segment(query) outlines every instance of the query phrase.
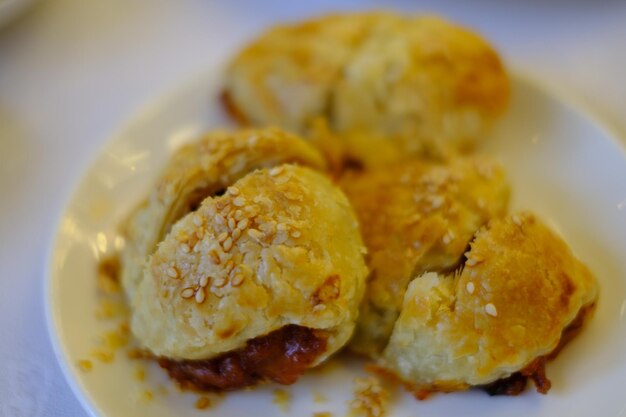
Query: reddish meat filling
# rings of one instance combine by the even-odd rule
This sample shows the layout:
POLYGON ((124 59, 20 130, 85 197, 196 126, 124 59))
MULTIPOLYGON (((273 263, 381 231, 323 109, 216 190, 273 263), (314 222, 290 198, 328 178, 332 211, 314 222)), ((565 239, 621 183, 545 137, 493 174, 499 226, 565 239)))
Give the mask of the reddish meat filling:
POLYGON ((326 339, 316 330, 295 325, 288 325, 266 335, 248 341, 245 348, 223 354, 215 358, 204 360, 174 360, 162 357, 158 361, 160 366, 167 370, 171 378, 175 380, 184 388, 211 391, 221 391, 234 390, 253 385, 262 380, 268 380, 287 385, 295 382, 298 378, 326 349, 326 339))

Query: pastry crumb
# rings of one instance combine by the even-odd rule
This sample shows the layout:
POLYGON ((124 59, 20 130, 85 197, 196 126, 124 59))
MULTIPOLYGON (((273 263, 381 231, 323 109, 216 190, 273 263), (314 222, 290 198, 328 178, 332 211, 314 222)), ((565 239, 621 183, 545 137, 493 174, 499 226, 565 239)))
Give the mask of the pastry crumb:
POLYGON ((153 359, 153 355, 148 351, 146 349, 136 348, 131 348, 127 350, 127 356, 129 359, 133 359, 137 360, 142 359, 153 359))
POLYGON ((195 408, 199 410, 204 410, 210 407, 211 405, 211 400, 209 397, 205 396, 199 396, 195 403, 195 408))
POLYGON ((102 320, 108 320, 118 318, 127 317, 129 314, 127 305, 124 301, 108 298, 103 298, 100 302, 96 311, 96 318, 102 320))
POLYGON ((314 392, 313 395, 313 401, 316 403, 326 403, 327 401, 327 397, 322 394, 318 392, 314 392))
POLYGON ((94 358, 98 360, 103 363, 112 363, 115 358, 115 353, 109 349, 103 348, 97 348, 93 350, 92 349, 91 356, 94 358))
POLYGON ((333 415, 331 412, 327 412, 325 411, 323 412, 315 412, 312 417, 333 417, 333 415))
POLYGON ((88 360, 79 360, 78 363, 78 367, 84 372, 89 372, 93 369, 93 365, 92 361, 88 360))
POLYGON ((115 255, 106 257, 101 260, 98 265, 98 278, 97 282, 98 288, 102 293, 110 295, 114 294, 118 294, 121 292, 121 288, 119 284, 119 279, 120 263, 119 258, 115 255))
POLYGON ((144 402, 148 402, 153 400, 154 399, 154 395, 152 391, 150 390, 142 390, 139 396, 139 401, 144 402))
POLYGON ((372 376, 359 378, 354 379, 355 385, 354 394, 354 398, 350 403, 350 416, 375 417, 381 417, 385 415, 389 396, 389 392, 382 387, 380 380, 372 376))
POLYGON ((277 389, 273 391, 273 403, 277 405, 284 413, 288 412, 291 400, 291 395, 288 391, 281 389, 277 389))
POLYGON ((146 376, 145 369, 141 366, 136 366, 134 372, 134 376, 137 381, 144 381, 146 376))
POLYGON ((104 345, 109 349, 113 351, 119 348, 127 345, 129 341, 129 334, 128 325, 125 323, 121 323, 118 329, 105 333, 103 337, 104 345))

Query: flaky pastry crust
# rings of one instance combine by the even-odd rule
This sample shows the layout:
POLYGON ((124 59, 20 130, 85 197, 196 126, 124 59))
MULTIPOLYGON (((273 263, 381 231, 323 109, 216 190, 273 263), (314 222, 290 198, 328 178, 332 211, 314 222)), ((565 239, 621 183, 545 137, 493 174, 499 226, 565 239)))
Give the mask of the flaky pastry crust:
POLYGON ((233 60, 226 73, 224 96, 227 107, 240 121, 254 125, 275 124, 306 135, 317 118, 324 118, 345 149, 346 157, 368 166, 379 166, 419 155, 440 156, 455 150, 468 150, 483 137, 508 104, 509 80, 499 57, 489 44, 473 32, 434 16, 402 16, 390 13, 374 12, 358 14, 332 15, 303 22, 275 27, 263 34, 240 52, 233 60))
POLYGON ((209 359, 223 353, 244 347, 247 341, 288 325, 296 325, 321 331, 326 340, 326 350, 314 363, 319 363, 346 343, 353 331, 360 301, 364 291, 367 270, 363 257, 365 250, 360 237, 356 218, 348 201, 341 191, 322 175, 307 168, 290 165, 282 165, 269 169, 261 169, 248 174, 229 187, 223 195, 205 199, 198 210, 183 217, 164 238, 149 261, 132 303, 132 330, 142 343, 156 355, 176 359, 209 359))
POLYGON ((555 351, 559 345, 563 332, 579 315, 595 304, 598 293, 597 282, 592 274, 572 253, 567 244, 532 214, 524 212, 502 219, 493 219, 487 227, 478 232, 460 272, 449 274, 427 273, 414 279, 405 294, 401 313, 395 324, 391 338, 379 361, 381 367, 393 373, 419 393, 426 391, 452 391, 490 383, 507 377, 555 351))
POLYGON ((426 271, 447 271, 456 267, 474 233, 492 217, 504 215, 508 202, 509 190, 502 167, 487 158, 454 158, 448 164, 414 161, 388 168, 348 173, 340 180, 340 185, 353 205, 358 216, 365 244, 368 248, 368 265, 371 272, 355 335, 350 347, 357 352, 375 356, 385 347, 401 308, 406 289, 412 278, 426 271))
POLYGON ((121 254, 122 266, 121 281, 128 298, 132 299, 143 275, 143 269, 148 256, 154 252, 156 246, 169 231, 175 222, 198 206, 205 198, 224 191, 227 187, 246 174, 258 168, 275 166, 287 162, 296 163, 318 169, 325 169, 325 163, 321 155, 310 145, 301 139, 277 129, 253 129, 234 131, 215 131, 207 134, 196 142, 184 146, 175 152, 148 198, 139 205, 122 225, 122 234, 127 242, 121 254))

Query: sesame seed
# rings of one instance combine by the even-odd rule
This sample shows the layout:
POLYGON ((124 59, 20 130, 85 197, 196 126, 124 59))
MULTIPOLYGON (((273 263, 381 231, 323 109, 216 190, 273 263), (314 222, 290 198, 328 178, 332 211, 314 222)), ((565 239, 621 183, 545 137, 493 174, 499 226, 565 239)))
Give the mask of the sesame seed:
POLYGON ((466 285, 466 289, 469 294, 473 294, 475 289, 475 286, 473 282, 468 282, 466 285))
POLYGON ((245 219, 240 220, 237 225, 237 229, 241 230, 245 230, 248 227, 249 221, 247 218, 243 218, 245 219))
POLYGON ((189 253, 190 251, 190 249, 188 245, 186 244, 182 244, 180 247, 181 251, 184 253, 189 253))
POLYGON ((203 221, 201 216, 197 214, 196 213, 193 217, 192 222, 193 220, 194 225, 198 226, 198 227, 202 225, 203 221))
POLYGON ((318 312, 318 311, 322 311, 326 309, 326 305, 322 304, 318 304, 313 307, 313 311, 318 312))
POLYGON ((259 206, 255 204, 254 205, 246 206, 244 209, 249 215, 253 217, 257 215, 259 210, 259 206))
POLYGON ((294 230, 289 234, 294 238, 299 238, 301 236, 301 232, 298 230, 294 230))
POLYGON ((224 277, 220 277, 213 280, 213 287, 220 288, 221 288, 226 285, 227 281, 224 277))
POLYGON ((223 247, 224 251, 228 252, 232 247, 233 243, 232 239, 233 238, 229 237, 223 242, 223 247))
POLYGON ((477 168, 479 173, 483 178, 487 179, 491 179, 493 175, 493 171, 491 167, 487 165, 479 165, 477 168))
POLYGON ((257 241, 260 241, 263 237, 263 233, 256 229, 249 229, 248 228, 247 233, 249 236, 257 241))
POLYGON ((231 286, 234 287, 238 287, 243 283, 244 279, 244 275, 242 274, 236 274, 233 278, 231 282, 231 286))
POLYGON ((215 216, 215 220, 217 224, 224 225, 226 222, 225 218, 220 214, 216 214, 215 216))
POLYGON ((241 229, 237 228, 235 228, 232 233, 232 240, 234 241, 238 240, 241 235, 241 229))
POLYGON ((214 264, 219 265, 221 262, 221 260, 218 254, 215 250, 211 250, 209 253, 210 257, 211 257, 214 264))
POLYGON ((269 175, 273 177, 278 175, 283 171, 283 167, 281 166, 277 167, 272 168, 269 172, 269 175))
POLYGON ((188 288, 183 289, 182 293, 181 291, 181 296, 186 299, 191 298, 193 295, 194 297, 194 289, 190 287, 186 287, 188 288))
POLYGON ((447 234, 445 234, 442 239, 443 243, 447 245, 448 244, 451 242, 450 236, 447 234))
POLYGON ((482 260, 477 258, 471 258, 467 260, 466 263, 467 266, 474 266, 479 263, 483 261, 482 260))
POLYGON ((230 273, 234 267, 235 265, 234 261, 231 259, 230 259, 226 262, 225 269, 226 273, 230 273))
POLYGON ((91 371, 93 367, 93 363, 89 360, 80 360, 79 359, 78 364, 79 367, 82 371, 87 372, 91 371))
POLYGON ((233 200, 233 204, 238 207, 241 207, 245 205, 245 199, 242 197, 238 197, 233 200))
POLYGON ((517 215, 513 215, 512 218, 513 223, 517 225, 517 226, 521 226, 522 222, 521 218, 517 215))
POLYGON ((302 196, 299 194, 295 192, 287 192, 286 194, 285 192, 285 197, 290 200, 296 201, 298 200, 302 200, 302 196))
POLYGON ((487 303, 484 308, 486 313, 491 316, 496 317, 497 315, 497 310, 494 304, 490 303, 487 303))
POLYGON ((442 196, 434 196, 431 200, 431 205, 433 209, 436 209, 442 206, 444 199, 442 196))
POLYGON ((236 223, 235 219, 231 217, 231 218, 228 219, 228 225, 231 230, 232 230, 236 227, 236 223))
POLYGON ((229 193, 234 196, 236 196, 240 194, 240 190, 236 187, 233 186, 229 188, 229 193))
POLYGON ((166 271, 167 275, 172 278, 178 278, 179 274, 177 269, 173 267, 169 267, 166 271))
POLYGON ((272 221, 267 221, 260 223, 258 226, 259 229, 265 233, 274 233, 274 228, 276 227, 276 223, 272 221))
POLYGON ((210 277, 208 276, 204 276, 200 279, 199 283, 200 287, 205 287, 207 286, 210 279, 210 277))
POLYGON ((286 224, 282 223, 279 223, 277 226, 277 230, 280 231, 286 231, 288 229, 286 224))
POLYGON ((221 243, 230 235, 226 232, 223 232, 219 235, 218 235, 217 239, 219 243, 221 243))
POLYGON ((243 217, 243 211, 239 209, 237 209, 234 214, 233 216, 236 221, 240 221, 243 217))
POLYGON ((195 299, 196 303, 201 304, 205 299, 205 292, 203 288, 199 288, 195 295, 195 299))

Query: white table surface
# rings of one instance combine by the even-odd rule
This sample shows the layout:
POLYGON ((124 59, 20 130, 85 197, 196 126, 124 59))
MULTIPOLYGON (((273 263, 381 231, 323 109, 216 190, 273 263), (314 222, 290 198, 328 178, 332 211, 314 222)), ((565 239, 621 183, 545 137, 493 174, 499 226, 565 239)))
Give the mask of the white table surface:
POLYGON ((529 76, 590 111, 622 139, 626 138, 626 3, 615 0, 524 0, 500 2, 492 0, 453 1, 449 0, 320 1, 316 2, 278 1, 138 0, 42 0, 22 17, 0 29, 0 417, 45 416, 86 416, 64 380, 52 351, 46 328, 42 289, 45 277, 47 256, 56 221, 73 186, 105 140, 126 119, 173 86, 218 62, 223 62, 244 40, 275 20, 295 18, 330 9, 392 7, 407 10, 438 12, 479 30, 496 45, 511 68, 529 76))

